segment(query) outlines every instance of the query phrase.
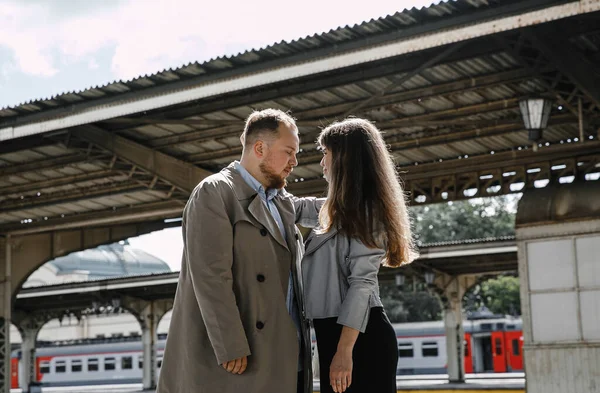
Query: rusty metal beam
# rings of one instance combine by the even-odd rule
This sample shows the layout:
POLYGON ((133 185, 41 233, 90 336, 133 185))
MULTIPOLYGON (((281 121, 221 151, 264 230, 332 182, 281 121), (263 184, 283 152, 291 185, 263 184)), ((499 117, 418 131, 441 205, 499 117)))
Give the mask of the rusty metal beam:
POLYGON ((19 198, 11 200, 3 200, 0 209, 0 214, 12 213, 56 205, 60 205, 72 202, 76 202, 108 196, 126 195, 135 192, 147 190, 148 188, 140 185, 136 182, 127 181, 122 183, 95 186, 72 190, 62 191, 49 194, 42 194, 38 197, 32 196, 23 199, 19 198))
POLYGON ((169 183, 185 192, 190 193, 200 181, 212 173, 189 163, 175 158, 99 128, 100 127, 89 125, 78 127, 73 131, 73 135, 83 140, 90 142, 128 162, 141 168, 157 176, 162 180, 169 183))
MULTIPOLYGON (((382 130, 389 131, 403 126, 408 127, 418 126, 422 122, 421 124, 432 124, 435 126, 443 125, 446 120, 439 120, 449 116, 465 116, 475 114, 485 114, 500 110, 512 109, 517 110, 518 98, 512 98, 508 99, 492 101, 479 104, 471 105, 445 110, 418 115, 377 123, 378 128, 382 130)), ((241 154, 242 150, 242 146, 238 146, 206 152, 191 154, 185 157, 185 160, 196 163, 200 163, 222 158, 226 158, 241 154)), ((301 144, 313 142, 318 132, 301 135, 301 144)), ((298 160, 302 160, 302 153, 298 160)), ((446 121, 452 122, 453 118, 446 121)), ((504 123, 501 119, 499 123, 504 123)))
MULTIPOLYGON (((580 177, 588 173, 600 173, 600 142, 590 141, 582 144, 578 143, 545 147, 536 152, 532 149, 485 154, 460 160, 456 159, 414 166, 398 167, 406 191, 410 191, 412 200, 422 195, 428 199, 418 204, 457 200, 471 198, 462 192, 471 188, 477 189, 477 193, 471 197, 491 196, 519 192, 523 191, 510 189, 512 184, 524 183, 524 188, 532 187, 536 180, 548 180, 552 183, 565 176, 580 177), (495 193, 488 190, 493 187, 500 187, 495 193), (528 169, 537 169, 529 174, 528 169), (442 194, 447 192, 446 199, 442 194)), ((324 195, 327 185, 324 179, 319 178, 291 183, 287 189, 292 193, 298 195, 324 195)))
POLYGON ((33 171, 57 169, 74 164, 89 161, 90 159, 87 155, 81 154, 71 154, 69 155, 46 159, 38 160, 22 164, 0 167, 0 179, 7 176, 18 176, 24 173, 33 171))
POLYGON ((54 140, 38 135, 32 137, 22 138, 11 141, 10 143, 6 142, 0 144, 0 155, 22 151, 26 151, 38 148, 50 146, 60 144, 61 142, 54 140))
POLYGON ((51 217, 46 221, 35 222, 27 224, 3 224, 0 228, 0 233, 10 233, 16 235, 21 235, 85 227, 96 227, 102 225, 112 225, 126 223, 134 223, 168 218, 181 217, 182 210, 185 202, 176 200, 168 200, 125 207, 114 209, 104 209, 102 210, 62 217, 51 217))
MULTIPOLYGON (((370 103, 361 107, 355 114, 363 113, 389 105, 412 101, 417 99, 460 92, 475 91, 495 86, 504 83, 521 81, 531 76, 528 70, 517 69, 499 73, 481 76, 443 84, 428 86, 403 92, 390 93, 374 97, 370 103)), ((193 131, 162 137, 140 142, 148 147, 162 149, 188 143, 201 143, 220 138, 227 138, 240 135, 242 131, 242 122, 236 120, 233 124, 220 127, 193 131)), ((327 123, 322 120, 309 120, 312 119, 333 116, 338 116, 353 106, 357 105, 363 101, 352 101, 347 103, 303 111, 296 112, 292 114, 298 118, 297 124, 301 127, 320 127, 327 123)), ((158 117, 149 119, 127 118, 125 122, 129 124, 139 120, 138 124, 179 124, 194 125, 222 124, 217 121, 208 121, 201 119, 166 119, 158 117)), ((120 133, 133 128, 114 130, 120 133)), ((113 119, 116 124, 119 119, 113 119)))
MULTIPOLYGON (((422 87, 406 91, 400 92, 389 93, 375 99, 367 106, 361 109, 359 113, 363 113, 372 110, 391 105, 414 101, 414 100, 446 95, 454 93, 475 91, 511 82, 517 82, 531 77, 531 73, 523 68, 514 70, 455 81, 441 84, 422 87)), ((325 118, 334 116, 338 116, 346 111, 359 101, 356 101, 309 110, 295 112, 294 116, 302 119, 319 118, 325 118)))
POLYGON ((597 74, 597 65, 592 64, 585 56, 576 50, 572 44, 553 28, 542 25, 538 27, 523 30, 523 34, 535 44, 536 48, 540 50, 558 69, 570 79, 577 88, 583 92, 596 106, 600 108, 600 75, 597 74))
POLYGON ((466 44, 463 42, 449 45, 442 51, 429 59, 416 68, 402 76, 398 80, 394 80, 374 95, 353 105, 353 106, 345 111, 342 117, 346 117, 357 113, 362 109, 373 103, 378 97, 381 97, 391 90, 419 74, 426 69, 433 66, 453 53, 461 49, 466 44))
POLYGON ((41 192, 46 188, 50 188, 74 184, 108 178, 119 175, 118 172, 111 170, 102 170, 76 175, 63 177, 41 181, 32 182, 24 184, 20 184, 12 186, 0 188, 0 197, 7 196, 13 194, 17 194, 37 191, 41 192))

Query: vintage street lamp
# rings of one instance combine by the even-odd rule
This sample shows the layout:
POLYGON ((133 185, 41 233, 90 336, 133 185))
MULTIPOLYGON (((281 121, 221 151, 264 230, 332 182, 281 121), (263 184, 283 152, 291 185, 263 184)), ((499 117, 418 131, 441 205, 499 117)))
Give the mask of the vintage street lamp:
POLYGON ((545 98, 528 98, 520 101, 519 104, 520 110, 525 127, 528 131, 528 136, 530 141, 537 141, 541 139, 543 131, 547 126, 552 106, 552 101, 545 98))
POLYGON ((399 273, 395 275, 395 284, 398 289, 401 289, 403 286, 405 282, 405 276, 402 274, 399 273))
POLYGON ((429 286, 433 284, 435 279, 435 273, 431 271, 426 271, 424 274, 424 278, 427 285, 429 286))

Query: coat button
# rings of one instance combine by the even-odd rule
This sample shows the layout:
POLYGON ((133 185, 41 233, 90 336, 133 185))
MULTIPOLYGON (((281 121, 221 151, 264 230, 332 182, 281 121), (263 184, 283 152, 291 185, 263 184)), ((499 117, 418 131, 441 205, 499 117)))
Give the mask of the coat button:
POLYGON ((256 278, 257 278, 257 281, 262 282, 266 281, 265 280, 265 276, 262 274, 258 274, 256 278))
POLYGON ((267 236, 267 232, 268 233, 266 229, 264 228, 263 227, 260 231, 260 234, 263 236, 267 236))
POLYGON ((264 328, 264 323, 262 321, 258 321, 256 324, 256 328, 260 330, 264 328))

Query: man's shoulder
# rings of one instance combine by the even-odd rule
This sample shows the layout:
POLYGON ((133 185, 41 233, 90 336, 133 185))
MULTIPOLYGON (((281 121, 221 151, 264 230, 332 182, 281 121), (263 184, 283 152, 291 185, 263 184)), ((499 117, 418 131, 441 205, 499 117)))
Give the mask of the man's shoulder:
POLYGON ((217 195, 223 195, 232 191, 233 185, 231 175, 226 168, 221 171, 211 175, 203 179, 195 188, 192 194, 197 196, 202 195, 210 194, 217 195))

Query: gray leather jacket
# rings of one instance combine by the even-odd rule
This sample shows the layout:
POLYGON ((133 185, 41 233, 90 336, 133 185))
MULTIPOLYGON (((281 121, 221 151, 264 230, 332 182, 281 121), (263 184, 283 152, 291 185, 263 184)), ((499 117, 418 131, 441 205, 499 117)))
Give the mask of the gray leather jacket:
POLYGON ((302 262, 302 275, 305 298, 305 310, 309 319, 336 317, 338 323, 358 330, 364 333, 368 322, 371 308, 382 306, 379 294, 379 287, 377 275, 385 253, 384 249, 370 249, 357 239, 350 239, 334 230, 324 234, 317 234, 313 230, 307 238, 305 253, 302 262))

